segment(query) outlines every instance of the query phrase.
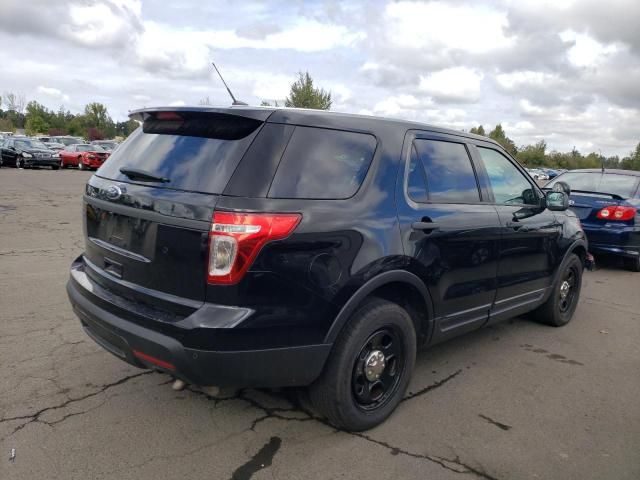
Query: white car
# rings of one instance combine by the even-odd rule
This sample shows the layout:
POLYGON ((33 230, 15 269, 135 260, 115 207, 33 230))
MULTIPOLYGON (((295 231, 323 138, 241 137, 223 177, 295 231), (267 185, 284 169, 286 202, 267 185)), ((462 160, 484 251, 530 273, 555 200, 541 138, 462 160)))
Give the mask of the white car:
POLYGON ((550 178, 549 177, 546 173, 541 170, 537 169, 527 169, 527 171, 532 178, 537 181, 540 180, 547 180, 550 178))

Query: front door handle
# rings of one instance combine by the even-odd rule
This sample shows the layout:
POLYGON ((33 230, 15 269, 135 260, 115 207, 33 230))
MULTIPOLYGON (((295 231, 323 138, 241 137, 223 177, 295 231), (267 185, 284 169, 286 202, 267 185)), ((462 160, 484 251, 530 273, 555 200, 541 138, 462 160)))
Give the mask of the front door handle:
POLYGON ((428 222, 418 221, 419 222, 414 222, 412 225, 412 229, 415 230, 424 231, 428 231, 437 230, 439 227, 437 223, 432 222, 428 222))

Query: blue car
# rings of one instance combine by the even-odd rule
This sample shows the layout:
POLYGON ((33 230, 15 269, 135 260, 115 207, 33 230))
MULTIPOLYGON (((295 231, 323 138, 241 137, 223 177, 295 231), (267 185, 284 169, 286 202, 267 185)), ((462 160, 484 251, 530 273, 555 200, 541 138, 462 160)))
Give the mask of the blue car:
POLYGON ((544 189, 551 189, 559 182, 565 182, 571 187, 570 207, 580 219, 589 242, 589 248, 592 253, 611 254, 623 257, 626 268, 636 272, 640 272, 640 171, 618 170, 585 169, 583 170, 574 170, 561 174, 546 185, 544 189))

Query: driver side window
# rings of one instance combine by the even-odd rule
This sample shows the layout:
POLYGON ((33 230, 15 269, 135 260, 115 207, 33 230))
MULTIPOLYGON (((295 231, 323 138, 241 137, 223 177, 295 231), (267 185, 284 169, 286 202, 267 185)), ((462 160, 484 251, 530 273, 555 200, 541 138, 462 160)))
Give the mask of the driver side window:
POLYGON ((485 166, 496 203, 501 204, 519 204, 536 205, 539 201, 538 197, 534 189, 530 183, 518 169, 503 155, 497 151, 489 148, 478 147, 479 152, 485 166))

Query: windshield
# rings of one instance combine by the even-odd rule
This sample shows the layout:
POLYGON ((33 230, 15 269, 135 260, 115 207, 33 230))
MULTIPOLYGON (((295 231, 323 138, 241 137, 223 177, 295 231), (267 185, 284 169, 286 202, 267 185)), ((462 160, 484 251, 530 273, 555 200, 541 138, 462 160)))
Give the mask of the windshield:
POLYGON ((625 198, 632 197, 635 192, 638 182, 639 177, 630 175, 596 172, 567 172, 556 178, 545 186, 550 188, 559 181, 567 182, 572 190, 576 190, 599 193, 613 194, 625 198))
POLYGON ((92 151, 97 152, 105 152, 105 150, 99 145, 77 145, 77 151, 82 152, 88 152, 92 151))
POLYGON ((31 148, 36 149, 48 149, 43 143, 37 140, 29 140, 25 139, 23 140, 17 140, 16 139, 15 144, 17 148, 23 148, 27 149, 31 148))
POLYGON ((53 141, 55 141, 67 146, 78 143, 78 139, 70 138, 66 138, 62 137, 64 138, 54 138, 53 141))

